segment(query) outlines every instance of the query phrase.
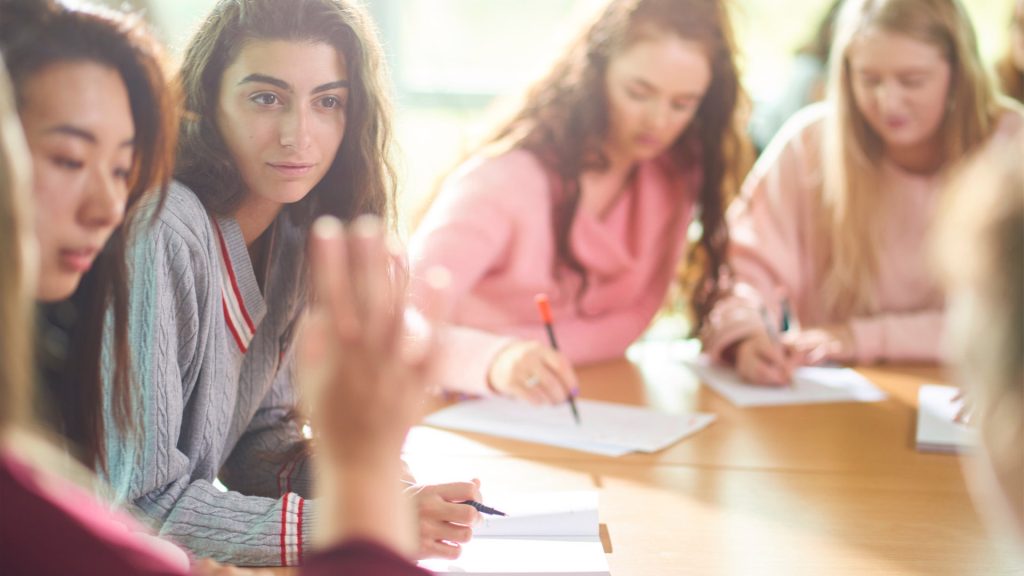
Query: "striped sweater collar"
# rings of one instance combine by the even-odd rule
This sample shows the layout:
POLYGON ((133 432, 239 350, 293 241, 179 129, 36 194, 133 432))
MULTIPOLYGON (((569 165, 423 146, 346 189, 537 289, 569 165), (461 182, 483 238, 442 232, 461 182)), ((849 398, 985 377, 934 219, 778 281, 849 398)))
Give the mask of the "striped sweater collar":
POLYGON ((216 233, 219 255, 223 312, 229 332, 239 349, 244 354, 248 349, 256 330, 266 313, 266 304, 259 288, 248 251, 240 228, 235 220, 229 217, 215 217, 212 222, 216 233))

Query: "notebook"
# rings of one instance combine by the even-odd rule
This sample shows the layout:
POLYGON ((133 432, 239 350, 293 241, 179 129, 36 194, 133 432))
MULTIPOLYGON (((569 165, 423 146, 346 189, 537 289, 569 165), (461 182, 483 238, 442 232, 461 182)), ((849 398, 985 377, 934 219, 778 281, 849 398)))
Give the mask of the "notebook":
POLYGON ((485 495, 484 504, 506 513, 506 517, 482 515, 482 522, 474 527, 473 539, 463 546, 460 558, 453 560, 435 559, 419 561, 421 567, 439 574, 507 576, 546 575, 571 576, 605 576, 610 573, 599 533, 598 510, 598 495, 596 491, 495 495, 485 495))
POLYGON ((740 407, 788 405, 845 402, 872 402, 884 400, 887 395, 859 373, 849 368, 835 367, 802 367, 795 370, 792 385, 785 387, 771 387, 751 385, 742 380, 735 371, 727 367, 712 365, 709 359, 702 356, 695 361, 686 362, 697 374, 703 383, 735 405, 740 407))
POLYGON ((918 393, 918 413, 916 433, 916 446, 919 451, 934 452, 958 452, 972 447, 976 441, 976 431, 972 428, 955 421, 955 417, 964 404, 961 400, 952 400, 959 389, 951 386, 922 385, 918 393))
POLYGON ((575 423, 568 405, 536 406, 511 398, 493 397, 462 402, 429 415, 423 422, 433 426, 546 444, 614 457, 637 451, 656 452, 708 426, 716 417, 711 414, 695 413, 679 415, 659 412, 642 407, 580 399, 576 400, 580 416, 580 424, 575 423))

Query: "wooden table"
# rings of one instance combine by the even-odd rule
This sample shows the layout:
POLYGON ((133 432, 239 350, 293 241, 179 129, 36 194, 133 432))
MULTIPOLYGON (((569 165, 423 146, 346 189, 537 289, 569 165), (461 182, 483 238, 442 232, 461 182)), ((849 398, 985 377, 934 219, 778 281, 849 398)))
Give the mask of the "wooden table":
POLYGON ((1024 574, 1024 567, 1012 559, 1006 547, 992 542, 979 522, 965 488, 956 456, 917 453, 914 449, 917 389, 923 383, 943 381, 939 369, 926 367, 866 368, 860 371, 890 395, 881 403, 738 409, 698 383, 695 377, 678 363, 643 360, 639 365, 623 360, 581 369, 582 397, 650 406, 667 412, 709 411, 719 416, 711 427, 657 454, 637 454, 611 458, 510 440, 418 427, 411 432, 406 457, 420 481, 435 482, 481 478, 484 490, 519 491, 598 489, 601 516, 612 575, 824 575, 867 574, 974 575, 1024 574))

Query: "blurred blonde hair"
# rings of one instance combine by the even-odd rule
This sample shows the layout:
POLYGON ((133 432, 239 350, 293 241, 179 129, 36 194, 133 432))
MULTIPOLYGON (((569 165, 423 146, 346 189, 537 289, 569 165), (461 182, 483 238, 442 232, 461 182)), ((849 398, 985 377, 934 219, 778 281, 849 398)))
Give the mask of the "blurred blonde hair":
POLYGON ((1019 527, 1024 529, 1024 164, 1024 134, 1020 134, 1010 142, 986 150, 985 154, 965 167, 951 183, 933 245, 933 258, 942 274, 949 292, 949 354, 963 383, 987 453, 1000 488, 1010 502, 1019 527))
POLYGON ((830 243, 823 289, 826 310, 839 319, 877 312, 877 299, 875 291, 880 236, 876 214, 886 205, 876 181, 884 150, 882 140, 870 127, 857 107, 854 97, 849 60, 849 48, 861 33, 872 28, 906 36, 937 47, 952 68, 947 113, 940 127, 945 164, 956 161, 983 142, 992 133, 999 110, 994 91, 978 52, 976 38, 970 19, 959 0, 847 0, 840 13, 830 60, 830 74, 827 100, 832 108, 825 125, 823 216, 820 235, 830 243))
POLYGON ((5 434, 27 423, 31 401, 31 359, 33 292, 35 263, 26 251, 33 249, 35 240, 32 235, 29 193, 29 174, 26 167, 30 165, 26 144, 15 109, 13 93, 5 67, 0 62, 0 270, 4 270, 0 277, 0 433, 5 434))

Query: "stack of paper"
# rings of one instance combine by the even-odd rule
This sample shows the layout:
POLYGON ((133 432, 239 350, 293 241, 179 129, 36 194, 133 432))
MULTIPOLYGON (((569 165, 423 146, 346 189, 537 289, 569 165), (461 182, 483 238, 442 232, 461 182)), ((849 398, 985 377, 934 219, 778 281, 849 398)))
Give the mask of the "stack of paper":
POLYGON ((737 406, 744 407, 843 402, 873 402, 885 399, 886 395, 863 376, 852 369, 828 367, 803 367, 795 370, 791 385, 783 387, 771 387, 751 385, 742 380, 733 369, 712 365, 706 357, 701 357, 697 360, 687 363, 698 375, 702 382, 737 406))
POLYGON ((954 401, 958 388, 949 386, 925 385, 920 387, 918 397, 918 414, 916 434, 917 449, 921 451, 955 452, 970 448, 976 441, 976 430, 955 421, 956 416, 964 404, 959 400, 954 401))
POLYGON ((609 456, 619 456, 635 451, 656 452, 704 428, 715 419, 715 415, 698 413, 683 415, 671 415, 639 407, 580 399, 576 400, 582 424, 576 424, 567 405, 535 406, 510 398, 494 397, 463 402, 434 413, 423 420, 426 424, 444 428, 473 432, 546 444, 609 456))
POLYGON ((610 573, 599 533, 597 492, 584 492, 523 494, 503 496, 487 495, 483 503, 506 513, 507 517, 482 515, 484 520, 474 528, 473 540, 464 545, 459 560, 426 560, 419 563, 421 567, 439 574, 466 574, 517 576, 546 574, 565 576, 606 576, 610 573))

